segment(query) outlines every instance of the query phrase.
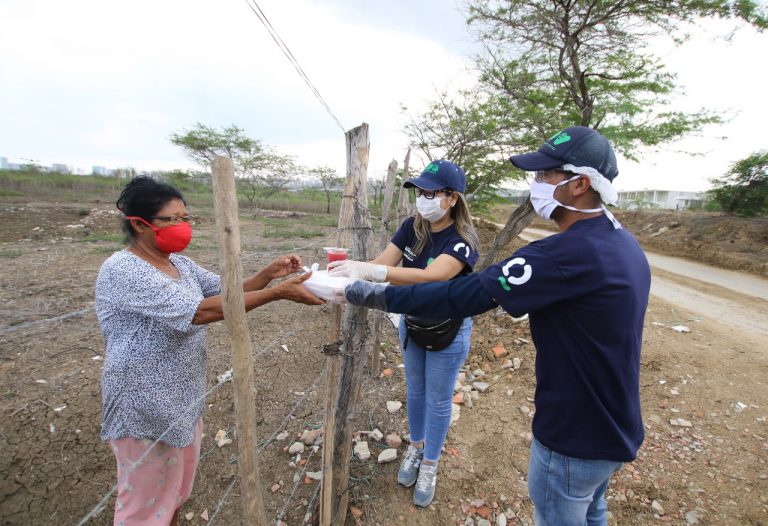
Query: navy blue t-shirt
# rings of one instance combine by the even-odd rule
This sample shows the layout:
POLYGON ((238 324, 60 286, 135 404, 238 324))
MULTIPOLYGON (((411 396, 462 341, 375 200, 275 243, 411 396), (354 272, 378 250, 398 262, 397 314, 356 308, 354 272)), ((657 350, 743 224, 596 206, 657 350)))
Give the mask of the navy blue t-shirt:
POLYGON ((403 252, 402 266, 408 268, 415 268, 424 269, 442 254, 448 254, 466 264, 464 268, 457 276, 461 276, 471 273, 474 266, 479 258, 479 253, 468 244, 459 234, 453 224, 438 232, 430 232, 430 238, 421 252, 417 255, 413 252, 413 248, 416 244, 416 236, 414 228, 414 216, 406 219, 390 241, 403 252))
POLYGON ((532 243, 516 252, 509 258, 478 273, 482 287, 507 312, 516 317, 529 313, 531 331, 536 349, 536 410, 533 422, 533 435, 546 447, 564 455, 580 458, 619 461, 633 461, 644 437, 639 396, 639 373, 642 332, 650 285, 650 269, 645 255, 634 237, 624 229, 615 229, 605 215, 578 221, 566 231, 532 243))
POLYGON ((529 313, 532 334, 537 351, 535 371, 537 380, 533 434, 545 446, 561 454, 579 458, 624 462, 634 460, 644 437, 639 398, 639 368, 642 332, 650 285, 650 270, 645 256, 635 238, 624 229, 615 229, 605 215, 576 222, 566 231, 528 245, 497 265, 455 280, 385 288, 387 311, 424 316, 459 318, 478 314, 500 305, 514 317, 529 313))

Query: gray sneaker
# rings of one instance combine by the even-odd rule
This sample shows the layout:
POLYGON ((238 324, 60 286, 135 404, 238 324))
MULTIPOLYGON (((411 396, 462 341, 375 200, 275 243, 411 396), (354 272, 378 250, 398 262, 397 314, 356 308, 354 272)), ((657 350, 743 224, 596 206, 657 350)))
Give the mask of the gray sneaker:
POLYGON ((414 504, 421 507, 427 507, 432 502, 435 492, 436 485, 437 465, 422 464, 420 468, 416 485, 414 492, 413 499, 414 504))
POLYGON ((404 457, 398 472, 397 482, 406 487, 410 487, 416 482, 423 457, 423 449, 418 449, 410 445, 404 457))

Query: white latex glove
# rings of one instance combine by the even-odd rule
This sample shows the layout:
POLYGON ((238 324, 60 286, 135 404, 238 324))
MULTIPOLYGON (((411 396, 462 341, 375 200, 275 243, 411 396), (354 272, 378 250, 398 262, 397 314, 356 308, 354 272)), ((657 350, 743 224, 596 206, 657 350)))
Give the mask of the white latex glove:
POLYGON ((342 260, 329 263, 327 267, 329 276, 357 278, 368 281, 381 282, 386 281, 387 271, 387 267, 384 265, 374 264, 351 260, 342 260))

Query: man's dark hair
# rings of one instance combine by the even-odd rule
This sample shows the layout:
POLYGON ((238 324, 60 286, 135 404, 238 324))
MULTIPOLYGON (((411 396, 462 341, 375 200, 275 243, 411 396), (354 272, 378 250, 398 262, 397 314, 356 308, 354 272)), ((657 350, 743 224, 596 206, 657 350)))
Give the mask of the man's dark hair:
MULTIPOLYGON (((174 199, 180 199, 186 204, 182 195, 177 189, 170 185, 155 180, 147 176, 138 176, 127 183, 116 203, 117 208, 126 216, 132 216, 141 217, 150 223, 152 217, 170 201, 174 199)), ((136 236, 136 231, 130 226, 130 221, 124 217, 121 222, 128 241, 136 236)))

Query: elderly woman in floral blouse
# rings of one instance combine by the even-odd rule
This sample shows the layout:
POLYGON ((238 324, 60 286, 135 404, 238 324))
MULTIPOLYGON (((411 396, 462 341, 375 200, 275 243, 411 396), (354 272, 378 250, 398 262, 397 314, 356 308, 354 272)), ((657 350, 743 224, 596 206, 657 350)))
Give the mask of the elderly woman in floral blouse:
MULTIPOLYGON (((118 492, 114 521, 115 526, 176 524, 180 506, 190 497, 199 457, 206 376, 205 324, 223 319, 220 278, 179 254, 190 242, 192 231, 185 201, 177 189, 147 177, 138 177, 129 182, 120 195, 117 206, 124 214, 123 225, 130 243, 128 247, 112 255, 101 267, 96 284, 96 310, 106 346, 106 356, 102 379, 103 413, 101 437, 108 442, 117 459, 118 492)), ((274 287, 264 288, 275 278, 286 276, 301 269, 300 257, 293 255, 277 259, 243 282, 246 311, 282 298, 305 304, 324 303, 300 285, 310 274, 286 280, 274 287)))

